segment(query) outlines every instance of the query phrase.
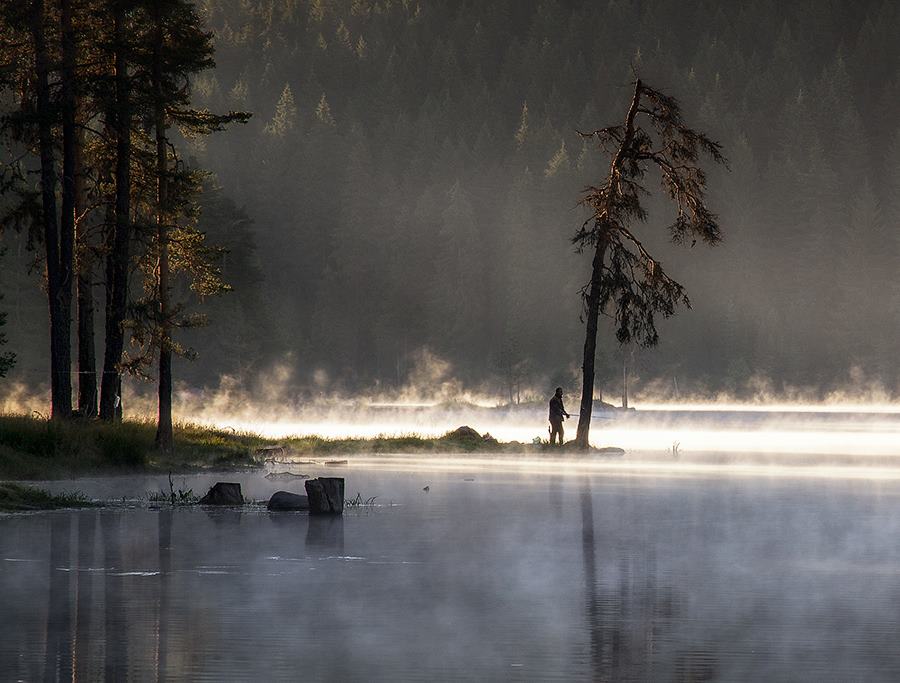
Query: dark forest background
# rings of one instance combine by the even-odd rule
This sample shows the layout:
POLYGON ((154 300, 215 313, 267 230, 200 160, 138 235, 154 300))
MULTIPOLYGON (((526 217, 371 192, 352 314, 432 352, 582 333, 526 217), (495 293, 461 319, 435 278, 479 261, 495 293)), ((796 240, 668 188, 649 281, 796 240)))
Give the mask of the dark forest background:
MULTIPOLYGON (((589 256, 574 254, 569 240, 585 216, 576 204, 583 186, 601 179, 608 161, 575 133, 621 122, 634 74, 681 99, 688 122, 722 142, 732 169, 710 175, 710 204, 719 214, 726 241, 716 249, 672 247, 666 243, 664 206, 650 198, 651 216, 642 232, 672 275, 685 284, 695 307, 660 325, 661 345, 650 351, 618 348, 611 332, 601 332, 600 389, 617 392, 625 358, 633 375, 663 391, 747 393, 767 377, 774 392, 800 386, 823 393, 851 383, 878 383, 894 394, 900 386, 900 277, 900 4, 892 0, 759 0, 735 3, 668 0, 491 0, 208 0, 200 4, 215 35, 217 67, 194 83, 195 103, 217 111, 252 110, 251 123, 198 143, 182 142, 183 153, 214 173, 203 194, 200 224, 212 241, 227 248, 222 270, 235 292, 202 303, 211 325, 185 333, 184 341, 199 351, 198 361, 178 361, 175 377, 196 386, 216 386, 225 374, 248 386, 279 365, 295 388, 353 392, 405 386, 438 358, 461 386, 508 397, 510 386, 574 385, 583 342, 579 290, 589 277, 589 256)), ((9 379, 39 386, 47 375, 46 303, 25 235, 6 231, 0 273, 9 349, 19 357, 9 379)))

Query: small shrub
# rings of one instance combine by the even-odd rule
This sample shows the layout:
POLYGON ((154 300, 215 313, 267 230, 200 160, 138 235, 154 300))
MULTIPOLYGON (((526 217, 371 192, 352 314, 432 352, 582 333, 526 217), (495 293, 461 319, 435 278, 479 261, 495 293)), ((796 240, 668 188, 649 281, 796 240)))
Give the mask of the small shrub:
POLYGON ((181 488, 175 489, 171 472, 169 472, 168 479, 169 491, 167 492, 161 489, 156 492, 152 492, 148 493, 148 501, 156 503, 168 503, 172 505, 188 505, 198 503, 199 497, 194 494, 192 488, 183 488, 186 484, 183 479, 181 488))

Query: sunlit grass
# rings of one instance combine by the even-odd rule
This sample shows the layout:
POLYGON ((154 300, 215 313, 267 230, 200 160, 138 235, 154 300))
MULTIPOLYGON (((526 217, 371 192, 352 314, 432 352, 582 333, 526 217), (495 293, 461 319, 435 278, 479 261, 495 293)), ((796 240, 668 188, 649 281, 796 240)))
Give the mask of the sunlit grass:
POLYGON ((413 453, 520 452, 527 447, 517 443, 502 444, 471 431, 466 433, 452 432, 437 437, 409 434, 397 436, 347 437, 298 436, 275 440, 249 431, 189 423, 179 423, 174 426, 175 448, 173 453, 160 452, 154 448, 155 424, 152 420, 129 420, 119 423, 106 423, 98 421, 50 421, 39 416, 0 415, 0 477, 11 479, 55 479, 94 473, 146 471, 159 472, 187 472, 208 469, 238 469, 261 466, 268 453, 263 450, 274 448, 293 457, 307 455, 413 453))
POLYGON ((288 437, 279 441, 294 454, 309 455, 367 453, 440 453, 479 452, 499 452, 506 448, 521 452, 524 448, 523 444, 502 444, 496 441, 473 435, 458 435, 451 431, 442 436, 431 437, 418 434, 390 435, 379 435, 372 437, 325 437, 313 435, 308 436, 288 437))
POLYGON ((274 442, 257 435, 212 427, 178 423, 174 426, 175 450, 171 455, 154 449, 155 425, 151 420, 129 420, 119 423, 106 423, 98 421, 49 421, 43 418, 3 414, 0 418, 0 477, 12 479, 40 479, 63 478, 94 472, 127 471, 186 471, 203 468, 240 468, 256 464, 253 455, 256 449, 274 442))

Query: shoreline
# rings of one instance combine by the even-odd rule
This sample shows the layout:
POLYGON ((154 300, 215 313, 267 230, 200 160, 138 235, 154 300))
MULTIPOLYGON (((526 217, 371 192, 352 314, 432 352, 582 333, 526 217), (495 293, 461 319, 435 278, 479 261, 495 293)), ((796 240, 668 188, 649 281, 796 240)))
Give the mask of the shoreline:
MULTIPOLYGON (((86 420, 54 421, 23 415, 0 415, 0 480, 51 480, 76 478, 82 476, 145 473, 159 474, 168 473, 184 474, 224 470, 232 471, 260 469, 284 456, 319 456, 365 454, 445 454, 490 453, 496 454, 574 452, 571 448, 553 448, 545 441, 526 443, 515 441, 503 442, 464 425, 437 437, 414 434, 397 436, 347 437, 296 436, 277 439, 246 431, 238 431, 188 423, 175 424, 175 449, 172 454, 154 450, 155 423, 144 420, 128 420, 112 424, 86 420)), ((621 449, 592 449, 594 453, 620 453, 621 449)))

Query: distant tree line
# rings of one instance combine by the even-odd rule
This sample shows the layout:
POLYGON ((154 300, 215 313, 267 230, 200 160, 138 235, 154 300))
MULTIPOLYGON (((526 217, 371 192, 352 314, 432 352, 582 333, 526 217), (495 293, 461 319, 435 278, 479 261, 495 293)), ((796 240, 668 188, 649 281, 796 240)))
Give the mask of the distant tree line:
MULTIPOLYGON (((529 360, 525 384, 574 382, 568 373, 582 363, 578 294, 588 267, 561 238, 585 215, 575 208, 579 190, 606 172, 576 132, 619 119, 631 96, 632 67, 662 91, 679 94, 686 117, 728 149, 732 172, 709 170, 709 195, 729 233, 715 257, 699 269, 659 236, 648 243, 672 275, 693 292, 694 311, 666 323, 666 334, 654 354, 637 354, 635 373, 681 389, 737 390, 757 374, 824 390, 843 384, 854 366, 896 388, 899 378, 893 350, 900 342, 900 286, 894 274, 900 264, 900 127, 895 114, 900 108, 900 6, 892 0, 745 2, 734 8, 713 2, 545 0, 390 2, 383 0, 209 2, 209 24, 216 34, 218 68, 199 77, 196 89, 200 101, 214 108, 253 109, 259 118, 235 134, 211 140, 199 155, 252 215, 276 327, 259 331, 260 343, 275 335, 291 348, 299 384, 319 370, 346 389, 402 385, 421 346, 450 361, 464 383, 479 387, 495 376, 498 395, 508 396, 510 368, 529 360)), ((614 345, 598 348, 598 379, 619 386, 622 360, 614 345)), ((647 202, 650 224, 667 217, 660 197, 647 202)))
MULTIPOLYGON (((177 375, 196 385, 217 383, 224 374, 248 382, 263 368, 284 364, 299 388, 382 389, 405 385, 423 348, 448 361, 461 382, 515 401, 520 387, 575 385, 583 344, 579 294, 590 267, 566 242, 573 226, 589 216, 576 208, 580 190, 608 171, 576 131, 619 120, 629 101, 634 68, 661 91, 678 93, 686 118, 728 149, 731 172, 709 169, 708 194, 728 232, 717 253, 698 268, 661 236, 648 236, 647 247, 692 294, 693 311, 670 321, 654 354, 636 354, 633 372, 675 392, 740 390, 758 376, 775 378, 775 391, 797 384, 828 391, 855 376, 879 378, 894 391, 900 382, 894 349, 900 344, 900 122, 900 5, 892 0, 750 0, 734 7, 708 0, 621 0, 609 3, 584 0, 216 0, 197 4, 214 37, 217 67, 191 77, 193 102, 215 111, 254 110, 255 118, 225 135, 185 142, 178 148, 217 174, 197 200, 203 210, 196 225, 218 243, 245 246, 215 261, 236 292, 207 303, 206 312, 226 325, 184 330, 179 338, 214 355, 216 364, 176 365, 177 375)), ((11 374, 31 379, 44 324, 28 269, 27 235, 7 233, 8 255, 0 277, 19 363, 11 374)), ((613 343, 598 345, 597 384, 613 395, 621 382, 623 354, 613 343)), ((645 202, 651 226, 667 216, 660 197, 645 202)), ((600 316, 601 338, 609 339, 615 323, 600 316)), ((104 188, 114 189, 113 164, 104 188)), ((105 259, 104 240, 92 252, 105 259)))
POLYGON ((248 120, 245 113, 214 114, 191 105, 190 76, 213 66, 212 38, 193 4, 184 0, 34 0, 3 4, 0 13, 0 80, 4 101, 0 127, 7 151, 2 170, 2 229, 23 231, 43 263, 49 312, 50 381, 53 419, 72 417, 72 375, 77 378, 77 415, 112 420, 121 416, 121 372, 128 370, 142 374, 154 359, 158 370, 159 404, 158 447, 172 449, 171 354, 187 352, 174 337, 174 330, 198 322, 173 295, 174 278, 180 278, 202 297, 229 289, 221 276, 220 253, 196 227, 197 199, 203 177, 180 156, 169 131, 176 126, 182 138, 192 139, 221 129, 230 122, 248 120), (102 366, 98 367, 95 345, 95 282, 104 283, 102 366), (77 320, 77 364, 73 364, 71 320, 77 320), (135 273, 144 295, 134 295, 135 273))

